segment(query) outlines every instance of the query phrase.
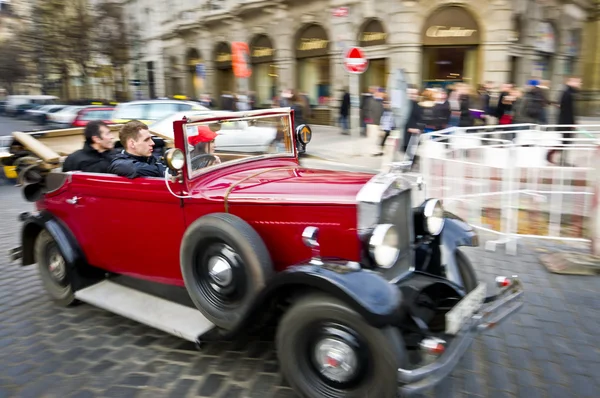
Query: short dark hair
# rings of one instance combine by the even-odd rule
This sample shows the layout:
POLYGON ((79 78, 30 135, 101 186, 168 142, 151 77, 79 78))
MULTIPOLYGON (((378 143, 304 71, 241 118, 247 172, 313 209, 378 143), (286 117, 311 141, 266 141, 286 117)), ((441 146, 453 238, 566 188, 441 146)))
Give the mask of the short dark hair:
POLYGON ((102 121, 101 121, 95 120, 97 121, 90 121, 86 126, 84 130, 85 141, 88 145, 93 143, 93 139, 91 138, 95 137, 93 136, 100 137, 100 127, 103 126, 108 127, 108 125, 102 121))
POLYGON ((132 120, 123 125, 120 131, 119 137, 122 144, 124 148, 127 148, 127 141, 130 139, 137 141, 140 130, 148 130, 148 126, 142 122, 138 120, 132 120))

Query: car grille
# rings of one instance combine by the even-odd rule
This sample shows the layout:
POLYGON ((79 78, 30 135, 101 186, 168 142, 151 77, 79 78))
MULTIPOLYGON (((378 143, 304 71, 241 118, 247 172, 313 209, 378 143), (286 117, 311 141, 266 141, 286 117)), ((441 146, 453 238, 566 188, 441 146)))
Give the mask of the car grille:
POLYGON ((387 192, 383 199, 378 203, 373 203, 363 202, 359 203, 358 226, 359 236, 365 247, 363 261, 375 266, 368 254, 368 243, 371 235, 375 227, 379 224, 393 224, 399 236, 399 245, 400 255, 395 265, 388 269, 375 268, 386 278, 391 281, 396 281, 411 270, 414 263, 412 250, 411 246, 414 239, 413 212, 411 200, 411 188, 402 187, 402 189, 397 188, 387 192))
POLYGON ((389 269, 382 272, 388 280, 396 280, 404 274, 410 271, 413 265, 413 255, 411 247, 414 239, 413 216, 413 212, 411 200, 411 189, 406 189, 396 194, 383 200, 381 204, 381 216, 379 224, 393 224, 399 236, 399 245, 400 255, 395 265, 389 269))

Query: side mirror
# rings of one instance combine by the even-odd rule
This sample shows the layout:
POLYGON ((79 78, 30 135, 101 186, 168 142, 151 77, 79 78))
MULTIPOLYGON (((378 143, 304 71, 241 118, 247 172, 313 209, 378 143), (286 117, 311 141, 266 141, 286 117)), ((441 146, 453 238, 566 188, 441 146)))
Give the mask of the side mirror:
POLYGON ((307 125, 306 124, 302 124, 296 127, 296 136, 298 141, 304 146, 310 142, 312 138, 312 132, 311 128, 307 125))
POLYGON ((164 157, 167 167, 171 170, 175 172, 179 172, 183 167, 185 163, 185 157, 183 151, 177 148, 172 148, 167 150, 164 157))

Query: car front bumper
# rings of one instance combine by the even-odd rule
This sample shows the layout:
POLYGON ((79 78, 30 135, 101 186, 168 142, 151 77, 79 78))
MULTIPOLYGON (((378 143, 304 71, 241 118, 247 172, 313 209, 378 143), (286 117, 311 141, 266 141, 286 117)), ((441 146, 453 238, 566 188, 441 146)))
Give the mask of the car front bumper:
POLYGON ((524 292, 522 284, 519 279, 515 278, 510 286, 505 288, 495 296, 487 298, 484 305, 473 315, 465 323, 459 332, 453 337, 451 342, 440 357, 435 361, 427 365, 410 370, 404 369, 398 369, 399 395, 404 396, 411 396, 422 392, 438 384, 451 373, 477 336, 481 333, 493 328, 521 308, 524 304, 522 298, 524 292))

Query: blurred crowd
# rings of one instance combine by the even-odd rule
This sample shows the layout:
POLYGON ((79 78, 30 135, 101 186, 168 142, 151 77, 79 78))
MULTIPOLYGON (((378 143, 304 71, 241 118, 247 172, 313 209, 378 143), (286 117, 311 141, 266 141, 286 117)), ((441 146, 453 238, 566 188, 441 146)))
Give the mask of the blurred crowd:
MULTIPOLYGON (((525 87, 518 87, 508 83, 498 85, 493 82, 488 82, 476 88, 466 83, 458 82, 445 88, 437 87, 428 87, 420 90, 415 86, 409 86, 407 93, 409 106, 408 117, 404 130, 404 151, 412 134, 430 133, 452 127, 470 127, 490 125, 538 124, 543 125, 551 124, 575 125, 574 99, 581 86, 581 78, 571 77, 566 80, 566 85, 556 98, 552 98, 549 81, 530 80, 525 87), (556 108, 554 112, 550 112, 552 107, 556 108), (551 115, 556 115, 553 121, 551 115)), ((391 100, 385 89, 373 86, 369 88, 369 92, 362 96, 360 107, 361 135, 381 134, 382 138, 381 145, 382 149, 391 130, 395 129, 391 100)), ((342 134, 349 134, 350 96, 346 89, 341 98, 339 121, 342 134)))

